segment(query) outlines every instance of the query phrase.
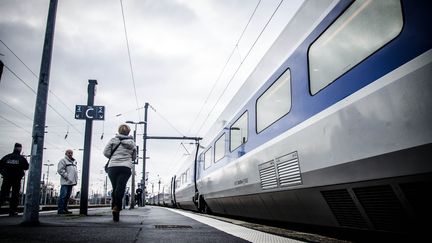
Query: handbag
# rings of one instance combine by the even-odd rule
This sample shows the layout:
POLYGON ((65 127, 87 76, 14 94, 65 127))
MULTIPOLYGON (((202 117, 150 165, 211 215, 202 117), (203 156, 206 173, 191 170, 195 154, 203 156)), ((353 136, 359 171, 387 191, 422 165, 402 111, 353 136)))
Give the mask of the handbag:
POLYGON ((120 145, 121 144, 121 140, 117 146, 116 144, 116 146, 113 151, 112 151, 110 156, 107 162, 108 163, 106 163, 104 168, 106 173, 108 173, 108 167, 110 160, 114 153, 120 145))

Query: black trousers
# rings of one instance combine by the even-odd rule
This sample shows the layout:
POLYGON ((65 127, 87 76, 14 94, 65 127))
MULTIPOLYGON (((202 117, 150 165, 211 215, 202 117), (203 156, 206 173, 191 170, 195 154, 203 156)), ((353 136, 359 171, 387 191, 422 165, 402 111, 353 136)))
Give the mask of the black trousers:
POLYGON ((116 207, 119 211, 122 209, 122 200, 125 193, 126 185, 131 175, 131 169, 127 167, 123 167, 118 166, 120 167, 109 167, 108 170, 108 175, 110 179, 112 186, 113 189, 112 194, 112 208, 116 207))
POLYGON ((16 211, 18 205, 20 188, 21 186, 21 178, 9 178, 5 177, 4 176, 3 181, 1 188, 0 197, 0 204, 1 206, 4 202, 5 198, 8 196, 11 189, 12 187, 12 195, 10 199, 10 211, 16 211))

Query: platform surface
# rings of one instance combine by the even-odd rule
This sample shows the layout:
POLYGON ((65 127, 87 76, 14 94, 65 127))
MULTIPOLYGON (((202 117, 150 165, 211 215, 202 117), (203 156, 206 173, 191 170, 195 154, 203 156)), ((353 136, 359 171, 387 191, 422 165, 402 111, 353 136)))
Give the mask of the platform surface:
POLYGON ((57 215, 55 211, 40 212, 39 217, 40 224, 36 226, 24 226, 20 224, 23 220, 22 214, 13 217, 5 216, 0 216, 0 242, 119 242, 123 243, 134 242, 186 242, 190 243, 197 242, 217 242, 221 243, 238 242, 301 242, 296 240, 262 232, 215 219, 184 211, 158 207, 148 206, 144 207, 121 211, 120 222, 113 222, 110 208, 89 209, 87 216, 78 215, 78 210, 74 210, 72 215, 57 215))

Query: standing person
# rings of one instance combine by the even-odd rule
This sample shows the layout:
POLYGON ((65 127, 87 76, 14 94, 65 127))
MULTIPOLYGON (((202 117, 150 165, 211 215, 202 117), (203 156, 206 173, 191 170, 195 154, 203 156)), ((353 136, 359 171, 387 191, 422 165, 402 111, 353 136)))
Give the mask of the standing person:
POLYGON ((136 190, 137 204, 139 207, 143 206, 142 199, 143 189, 141 189, 140 184, 138 184, 138 188, 136 190))
POLYGON ((129 206, 130 196, 129 192, 127 190, 124 196, 125 200, 125 205, 123 205, 123 209, 125 209, 125 206, 129 206))
POLYGON ((117 135, 109 141, 104 150, 104 155, 108 158, 110 158, 108 166, 108 175, 112 185, 112 210, 113 220, 118 223, 119 219, 119 214, 122 209, 122 200, 125 193, 127 181, 128 181, 131 175, 132 162, 136 159, 136 146, 132 136, 129 136, 130 131, 130 127, 125 124, 119 126, 117 135))
POLYGON ((68 211, 67 206, 68 208, 68 202, 71 195, 73 186, 77 185, 78 177, 78 173, 76 164, 76 160, 73 157, 73 151, 69 149, 65 153, 65 157, 60 160, 58 164, 58 168, 57 171, 60 176, 60 182, 61 186, 59 199, 58 206, 58 214, 70 214, 73 212, 68 211))
POLYGON ((29 164, 25 157, 21 155, 22 145, 18 143, 15 143, 13 152, 3 157, 0 161, 0 173, 3 177, 3 182, 1 187, 0 198, 0 206, 2 205, 6 197, 8 196, 12 187, 12 195, 10 199, 10 204, 9 215, 12 216, 17 215, 17 210, 19 198, 19 194, 21 186, 21 182, 22 178, 25 174, 24 170, 28 170, 29 164))

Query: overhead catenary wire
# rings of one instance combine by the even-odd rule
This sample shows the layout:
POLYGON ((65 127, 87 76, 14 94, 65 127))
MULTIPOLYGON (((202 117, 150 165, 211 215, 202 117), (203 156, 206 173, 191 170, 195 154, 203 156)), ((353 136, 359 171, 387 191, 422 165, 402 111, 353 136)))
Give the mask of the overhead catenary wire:
MULTIPOLYGON (((37 80, 39 80, 39 76, 18 56, 5 42, 0 39, 0 42, 18 59, 37 80)), ((37 95, 36 91, 26 82, 13 71, 8 67, 6 67, 11 73, 27 87, 36 95, 37 95)), ((74 111, 64 103, 62 99, 55 94, 50 88, 49 92, 67 109, 74 115, 74 111)), ((77 131, 82 134, 78 129, 65 118, 54 108, 48 103, 48 106, 58 115, 70 125, 77 131)))
MULTIPOLYGON (((0 114, 0 118, 1 118, 14 126, 22 130, 31 135, 32 134, 31 131, 30 131, 23 127, 19 125, 15 122, 1 115, 0 114)), ((47 140, 46 141, 48 144, 56 149, 60 149, 60 148, 47 140)), ((24 114, 20 112, 12 107, 9 108, 11 108, 18 112, 22 115, 24 116, 31 121, 32 121, 32 119, 24 114)), ((8 104, 3 101, 0 101, 3 103, 9 106, 8 104)), ((68 141, 67 143, 72 146, 68 141)))
MULTIPOLYGON (((49 103, 46 104, 62 119, 76 131, 80 134, 84 134, 78 128, 70 122, 57 110, 49 103)), ((6 69, 9 71, 20 81, 36 95, 37 95, 36 91, 25 81, 18 75, 15 72, 5 65, 6 69)), ((6 118, 2 117, 5 120, 13 124, 31 134, 32 133, 23 128, 12 121, 6 118)), ((95 145, 95 147, 96 149, 101 151, 102 149, 99 147, 95 145)), ((52 145, 54 144, 50 143, 51 146, 54 146, 52 145)), ((28 116, 25 117, 29 118, 28 116)), ((12 107, 9 105, 8 105, 8 106, 12 107)), ((14 109, 15 111, 17 110, 15 109, 14 109)))
POLYGON ((29 70, 34 76, 38 78, 38 76, 28 67, 29 66, 25 64, 24 61, 21 60, 9 46, 0 39, 0 41, 14 56, 29 70))
POLYGON ((20 126, 14 122, 8 119, 1 115, 0 114, 0 118, 1 118, 6 121, 18 128, 19 128, 24 131, 31 135, 31 132, 30 131, 26 129, 21 126, 20 126))
POLYGON ((236 50, 237 49, 238 51, 238 46, 244 35, 259 6, 261 2, 261 0, 259 0, 252 13, 249 18, 248 22, 247 23, 243 29, 235 45, 230 54, 221 71, 218 75, 209 93, 206 98, 197 115, 192 123, 191 127, 188 130, 188 134, 194 126, 195 123, 198 119, 209 100, 214 91, 216 86, 226 69, 230 61, 236 50))
POLYGON ((35 90, 26 82, 20 77, 12 70, 5 64, 4 63, 4 67, 14 76, 28 88, 36 95, 37 94, 35 90))
MULTIPOLYGON (((59 134, 60 133, 48 131, 47 133, 48 135, 52 134, 59 138, 61 139, 59 140, 63 139, 63 141, 64 141, 71 147, 76 147, 70 143, 66 138, 62 138, 64 137, 59 134)), ((48 127, 49 129, 49 126, 48 127)), ((48 139, 48 136, 47 137, 48 139)))
POLYGON ((175 151, 176 151, 172 156, 170 160, 168 161, 172 161, 174 165, 169 167, 170 168, 168 172, 169 175, 173 174, 178 168, 180 163, 178 163, 184 156, 181 149, 182 145, 180 142, 179 144, 175 151))
POLYGON ((249 55, 261 36, 269 24, 280 7, 284 0, 281 0, 266 23, 258 35, 253 44, 252 44, 244 58, 241 61, 239 65, 233 74, 229 81, 211 109, 207 114, 206 118, 204 120, 196 133, 197 134, 199 134, 210 116, 221 99, 225 93, 229 86, 236 76, 242 65, 249 55))
MULTIPOLYGON (((18 128, 22 130, 31 135, 32 133, 28 130, 19 125, 12 121, 8 119, 1 115, 0 114, 0 118, 1 118, 6 121, 18 128)), ((50 146, 54 147, 56 149, 60 149, 59 147, 47 141, 46 142, 50 144, 50 146)))
POLYGON ((153 106, 149 105, 150 108, 162 119, 172 128, 178 133, 183 136, 186 136, 170 122, 169 121, 168 119, 164 117, 161 113, 157 112, 155 108, 153 106))
MULTIPOLYGON (((21 59, 4 41, 0 39, 0 42, 16 57, 26 68, 37 80, 39 80, 39 76, 21 59)), ((74 113, 74 111, 68 106, 64 103, 62 99, 55 94, 50 88, 49 91, 54 97, 58 99, 59 102, 71 112, 74 113)), ((9 71, 11 71, 10 69, 9 71)), ((23 80, 22 82, 24 82, 23 80)))
POLYGON ((0 99, 0 102, 4 104, 10 108, 11 109, 15 111, 20 114, 26 118, 31 121, 33 121, 33 119, 19 110, 15 108, 11 105, 4 101, 0 99))
POLYGON ((64 103, 62 99, 57 96, 51 89, 49 89, 49 93, 51 93, 61 104, 65 107, 73 114, 75 113, 71 108, 64 103))
MULTIPOLYGON (((9 123, 22 130, 28 133, 29 134, 31 134, 31 132, 25 128, 21 126, 9 119, 4 117, 5 116, 0 116, 1 118, 9 123)), ((26 118, 28 119, 26 120, 32 121, 33 119, 17 109, 10 105, 6 102, 2 100, 0 100, 0 102, 4 104, 15 111, 20 114, 26 118)), ((48 141, 46 142, 50 144, 50 146, 53 146, 53 144, 50 142, 48 141)), ((68 141, 66 142, 71 146, 72 146, 68 141)), ((54 148, 55 147, 58 147, 56 146, 54 144, 54 148)))
MULTIPOLYGON (((6 69, 8 70, 19 80, 27 87, 36 95, 37 95, 36 91, 30 86, 20 77, 7 66, 5 64, 6 69)), ((71 123, 52 106, 51 104, 47 103, 50 108, 59 116, 67 123, 73 127, 76 131, 82 134, 83 133, 79 130, 71 123)))
MULTIPOLYGON (((124 32, 126 43, 130 69, 132 82, 133 84, 134 96, 135 94, 136 107, 139 108, 139 104, 138 99, 136 88, 136 85, 134 76, 134 72, 132 62, 130 49, 128 36, 127 32, 126 23, 123 5, 122 0, 120 0, 121 9, 122 17, 123 22, 124 32)), ((139 118, 141 117, 139 109, 137 109, 139 118)))
POLYGON ((71 123, 62 115, 53 107, 51 106, 53 105, 48 104, 49 107, 59 116, 68 124, 73 128, 80 134, 84 134, 79 130, 71 123))

